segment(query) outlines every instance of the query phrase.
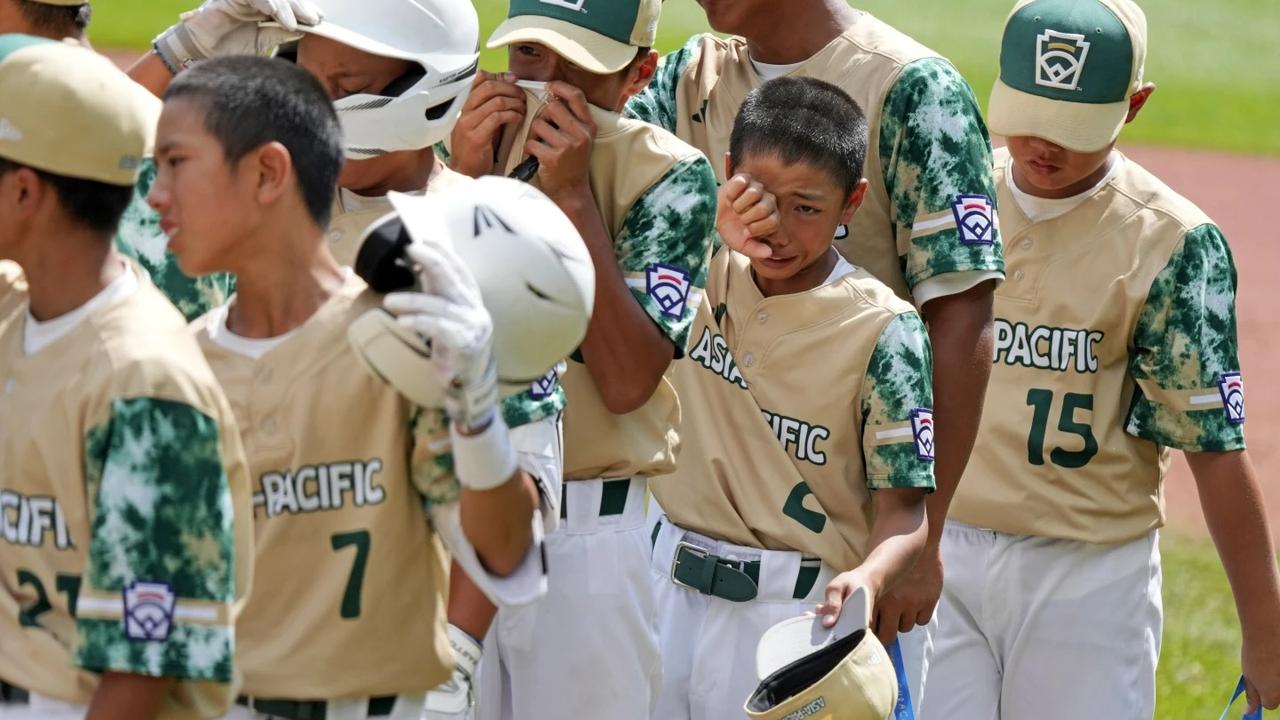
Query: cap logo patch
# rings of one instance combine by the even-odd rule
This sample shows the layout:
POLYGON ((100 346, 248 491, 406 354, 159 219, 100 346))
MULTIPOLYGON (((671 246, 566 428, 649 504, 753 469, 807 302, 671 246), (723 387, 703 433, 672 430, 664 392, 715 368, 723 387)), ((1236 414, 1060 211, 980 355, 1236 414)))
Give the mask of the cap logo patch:
POLYGON ((648 267, 646 275, 646 292, 658 304, 664 315, 674 318, 682 318, 691 288, 691 279, 687 272, 680 268, 660 263, 654 263, 648 267))
POLYGON ((23 140, 24 134, 6 118, 0 117, 0 141, 8 141, 17 142, 23 140))
POLYGON ((539 0, 544 4, 559 7, 578 12, 585 12, 584 7, 586 0, 539 0))
POLYGON ((918 459, 932 462, 935 458, 933 410, 927 408, 916 408, 911 415, 912 428, 918 459))
POLYGON ((1084 35, 1075 33, 1064 33, 1047 29, 1037 37, 1037 51, 1035 81, 1037 85, 1064 90, 1075 90, 1079 87, 1080 78, 1090 46, 1084 35))
POLYGON ((1240 372, 1222 373, 1218 384, 1228 422, 1234 425, 1240 425, 1245 422, 1244 399, 1244 383, 1240 372))
POLYGON ((984 195, 957 195, 952 203, 952 209, 961 242, 968 245, 992 245, 994 241, 994 230, 995 226, 992 200, 984 195))
POLYGON ((161 582, 148 582, 136 581, 128 584, 124 589, 124 630, 127 638, 136 641, 164 641, 169 637, 176 600, 176 596, 171 585, 161 582))

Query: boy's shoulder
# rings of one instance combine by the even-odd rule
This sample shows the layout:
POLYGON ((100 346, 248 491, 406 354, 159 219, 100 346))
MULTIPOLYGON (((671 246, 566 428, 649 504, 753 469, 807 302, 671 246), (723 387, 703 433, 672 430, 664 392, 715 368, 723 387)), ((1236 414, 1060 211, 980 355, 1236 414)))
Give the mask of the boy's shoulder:
POLYGON ((647 122, 602 109, 590 105, 593 120, 597 127, 596 150, 605 150, 604 155, 593 155, 593 159, 607 158, 618 163, 617 168, 625 168, 628 173, 643 172, 643 168, 650 165, 671 167, 682 161, 701 156, 701 151, 665 129, 647 122))
POLYGON ((1192 201, 1176 191, 1161 179, 1131 158, 1124 156, 1124 166, 1113 183, 1116 192, 1134 204, 1136 210, 1145 210, 1170 222, 1184 232, 1199 226, 1213 223, 1212 219, 1192 201))

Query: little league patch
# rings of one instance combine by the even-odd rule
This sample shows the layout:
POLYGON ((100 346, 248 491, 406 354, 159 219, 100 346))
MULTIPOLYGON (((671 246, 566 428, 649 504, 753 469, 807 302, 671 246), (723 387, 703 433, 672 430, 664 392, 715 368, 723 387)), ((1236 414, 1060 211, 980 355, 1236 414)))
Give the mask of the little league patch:
POLYGON ((683 316, 692 284, 690 275, 681 268, 661 263, 654 263, 648 267, 646 274, 646 292, 660 307, 664 315, 678 319, 683 316))
POLYGON ((993 201, 985 195, 957 195, 951 205, 961 242, 967 245, 993 245, 995 232, 995 218, 993 201))
POLYGON ((1241 373, 1237 372, 1221 374, 1218 384, 1228 422, 1235 425, 1239 425, 1245 423, 1244 396, 1244 383, 1241 373))
POLYGON ((176 595, 169 584, 161 582, 149 582, 135 581, 127 585, 123 591, 124 613, 124 629, 127 639, 138 641, 165 641, 170 633, 176 601, 176 595))
POLYGON ((933 411, 928 408, 918 408, 913 411, 911 416, 912 428, 918 458, 922 460, 931 461, 935 460, 934 432, 933 411))

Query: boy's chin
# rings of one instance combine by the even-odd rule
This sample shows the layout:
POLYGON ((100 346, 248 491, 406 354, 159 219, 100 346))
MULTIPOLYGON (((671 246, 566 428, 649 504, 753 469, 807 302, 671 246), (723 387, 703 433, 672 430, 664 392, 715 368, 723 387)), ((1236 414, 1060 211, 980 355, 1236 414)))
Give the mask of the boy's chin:
POLYGON ((804 269, 801 257, 794 257, 783 261, 777 261, 770 259, 752 258, 751 263, 753 270, 758 277, 774 280, 785 280, 791 278, 804 269))

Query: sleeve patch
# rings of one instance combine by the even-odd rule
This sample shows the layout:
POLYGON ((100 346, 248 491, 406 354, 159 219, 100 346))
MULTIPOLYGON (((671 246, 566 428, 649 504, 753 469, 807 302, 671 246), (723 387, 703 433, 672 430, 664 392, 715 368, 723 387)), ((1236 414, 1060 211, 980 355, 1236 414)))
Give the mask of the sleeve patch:
POLYGON ((994 205, 991 199, 985 195, 965 194, 956 196, 950 204, 961 242, 967 245, 992 245, 994 241, 996 224, 995 220, 994 205))
POLYGON ((1240 425, 1245 422, 1244 395, 1244 382, 1240 372, 1230 372, 1221 374, 1218 384, 1219 390, 1228 422, 1234 425, 1240 425))
POLYGON ((929 408, 916 408, 911 415, 912 430, 918 459, 931 462, 935 459, 933 410, 929 408))
POLYGON ((176 602, 176 595, 171 585, 164 582, 152 582, 134 581, 126 585, 123 591, 124 615, 124 632, 127 639, 135 641, 164 641, 168 639, 171 630, 176 602))
POLYGON ((653 263, 646 269, 646 292, 658 305, 665 316, 675 319, 681 319, 684 314, 692 286, 692 278, 686 270, 675 266, 661 263, 653 263))

